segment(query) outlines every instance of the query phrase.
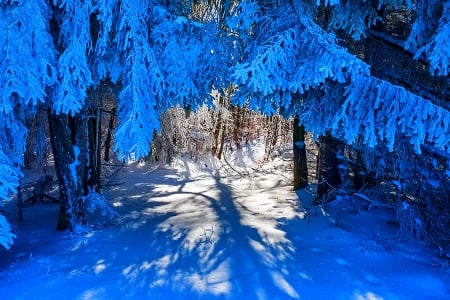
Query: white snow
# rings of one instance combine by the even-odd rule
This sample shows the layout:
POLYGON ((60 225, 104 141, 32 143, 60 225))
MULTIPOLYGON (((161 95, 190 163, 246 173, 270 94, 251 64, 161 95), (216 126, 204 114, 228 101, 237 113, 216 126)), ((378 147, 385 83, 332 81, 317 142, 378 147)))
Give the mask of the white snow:
POLYGON ((100 229, 89 227, 75 238, 68 238, 67 233, 55 231, 58 207, 53 204, 39 203, 25 210, 25 221, 17 224, 14 201, 6 204, 4 214, 13 225, 17 238, 11 250, 0 249, 0 299, 269 299, 449 299, 450 276, 447 270, 435 266, 434 253, 417 243, 399 235, 394 212, 382 207, 366 210, 350 209, 346 200, 330 203, 326 209, 312 205, 311 188, 295 192, 291 191, 291 177, 284 160, 278 160, 266 165, 257 164, 264 153, 245 148, 244 155, 225 156, 234 169, 225 163, 210 158, 195 162, 185 158, 179 158, 169 167, 158 167, 137 163, 126 166, 117 181, 124 184, 110 187, 106 192, 106 197, 121 216, 119 220, 100 229))

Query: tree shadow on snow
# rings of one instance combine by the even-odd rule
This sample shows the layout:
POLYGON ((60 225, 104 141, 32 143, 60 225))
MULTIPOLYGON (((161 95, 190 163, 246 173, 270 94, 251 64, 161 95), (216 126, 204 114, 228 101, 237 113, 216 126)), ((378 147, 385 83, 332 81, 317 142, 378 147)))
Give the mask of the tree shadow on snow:
MULTIPOLYGON (((193 192, 182 183, 173 191, 155 191, 142 214, 148 216, 145 230, 154 229, 153 234, 146 237, 150 242, 148 248, 140 250, 141 259, 123 269, 121 287, 130 296, 144 295, 155 297, 187 299, 215 298, 220 299, 288 299, 300 297, 294 283, 300 281, 290 271, 293 267, 292 255, 294 248, 289 240, 284 237, 284 232, 278 229, 276 220, 255 219, 255 214, 235 200, 232 190, 217 177, 212 177, 209 183, 211 188, 197 189, 193 192), (245 218, 253 218, 253 223, 245 222, 245 218)), ((135 228, 141 232, 145 228, 135 228)), ((195 186, 196 182, 186 183, 195 186)), ((137 253, 137 249, 129 253, 137 253)))

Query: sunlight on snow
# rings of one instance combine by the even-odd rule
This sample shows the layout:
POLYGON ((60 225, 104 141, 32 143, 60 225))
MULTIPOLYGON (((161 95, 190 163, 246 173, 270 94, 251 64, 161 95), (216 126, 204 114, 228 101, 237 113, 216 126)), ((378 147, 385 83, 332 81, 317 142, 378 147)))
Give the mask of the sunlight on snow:
POLYGON ((120 207, 124 204, 120 201, 118 199, 117 201, 115 201, 111 204, 115 207, 120 207))
POLYGON ((276 285, 283 291, 291 297, 299 300, 300 296, 288 282, 284 279, 283 275, 277 272, 273 272, 272 275, 273 280, 276 285))
POLYGON ((100 298, 101 299, 103 297, 99 297, 105 292, 103 288, 94 289, 94 288, 86 291, 81 295, 81 299, 84 300, 95 300, 100 298))
POLYGON ((96 265, 94 267, 94 273, 97 275, 104 271, 107 267, 106 263, 105 265, 105 260, 103 259, 98 261, 97 261, 96 265))
POLYGON ((228 294, 231 290, 230 275, 231 273, 228 259, 222 263, 215 269, 208 273, 203 276, 199 273, 192 274, 191 276, 188 276, 188 281, 192 283, 192 286, 196 291, 215 295, 228 294))
MULTIPOLYGON (((263 178, 258 184, 266 187, 259 190, 248 188, 242 189, 245 185, 249 187, 256 178, 241 178, 237 184, 232 186, 217 179, 206 176, 186 181, 178 176, 164 176, 164 180, 176 180, 179 184, 158 184, 152 191, 152 195, 147 202, 149 206, 139 213, 131 212, 128 216, 136 228, 143 225, 138 218, 145 216, 163 218, 156 226, 155 234, 162 233, 167 242, 153 249, 156 256, 139 264, 132 264, 122 270, 122 275, 130 282, 149 277, 148 286, 153 287, 169 286, 178 290, 187 288, 205 295, 229 295, 236 289, 241 289, 237 281, 241 276, 241 261, 249 265, 246 272, 254 268, 253 263, 271 269, 267 273, 274 286, 293 298, 298 298, 297 292, 282 274, 286 274, 287 264, 294 247, 286 237, 286 233, 279 228, 278 218, 293 218, 299 215, 292 197, 292 192, 287 190, 277 193, 277 197, 270 193, 264 193, 264 188, 280 186, 280 181, 263 178)), ((244 286, 251 293, 257 293, 257 286, 244 286)), ((127 198, 140 198, 139 194, 127 198)), ((140 188, 147 186, 143 183, 140 188)))
POLYGON ((372 292, 367 292, 364 294, 360 294, 359 292, 355 292, 354 297, 355 300, 381 300, 385 299, 381 297, 372 292))

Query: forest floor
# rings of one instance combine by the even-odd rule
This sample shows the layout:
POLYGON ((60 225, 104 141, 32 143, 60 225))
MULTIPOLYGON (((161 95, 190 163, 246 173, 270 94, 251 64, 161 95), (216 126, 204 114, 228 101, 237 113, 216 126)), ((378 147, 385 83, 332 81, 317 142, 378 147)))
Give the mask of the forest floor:
POLYGON ((90 226, 80 228, 76 235, 55 231, 58 204, 40 203, 25 209, 25 221, 15 222, 17 213, 14 201, 7 203, 3 213, 12 224, 18 237, 10 250, 0 249, 0 299, 271 299, 450 299, 450 272, 439 266, 436 254, 416 242, 401 236, 394 212, 386 208, 359 209, 347 203, 331 203, 325 208, 313 205, 310 188, 296 192, 292 191, 289 163, 280 159, 259 167, 256 153, 247 153, 245 161, 234 157, 234 170, 211 160, 197 164, 187 159, 178 159, 171 166, 159 167, 136 163, 126 166, 115 180, 116 184, 105 189, 105 195, 120 217, 110 224, 92 216, 90 226))

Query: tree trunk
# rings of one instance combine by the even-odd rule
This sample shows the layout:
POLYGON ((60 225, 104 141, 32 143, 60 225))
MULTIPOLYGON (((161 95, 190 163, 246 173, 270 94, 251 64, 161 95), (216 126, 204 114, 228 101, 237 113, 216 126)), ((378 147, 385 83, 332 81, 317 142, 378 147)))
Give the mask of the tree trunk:
POLYGON ((109 162, 110 160, 110 151, 112 143, 112 136, 113 136, 115 120, 116 109, 115 106, 112 110, 109 121, 108 126, 107 136, 105 141, 104 160, 105 162, 109 162))
POLYGON ((354 188, 355 190, 359 190, 363 188, 366 182, 365 176, 365 172, 361 169, 364 164, 363 158, 360 151, 357 151, 356 164, 353 170, 354 177, 353 178, 353 182, 354 188))
POLYGON ((224 151, 225 137, 225 125, 223 125, 222 128, 220 141, 219 148, 217 153, 217 157, 220 161, 222 159, 223 151, 224 151))
POLYGON ((238 106, 235 106, 231 109, 233 109, 233 141, 236 147, 236 150, 239 150, 241 148, 242 134, 241 129, 242 131, 242 123, 244 110, 238 106))
POLYGON ((338 167, 339 162, 337 158, 338 143, 328 132, 327 135, 319 138, 319 146, 318 169, 318 178, 317 195, 319 199, 323 199, 323 196, 329 193, 330 189, 339 187, 341 180, 338 167))
POLYGON ((74 224, 85 222, 85 212, 84 203, 81 197, 85 195, 85 185, 86 147, 86 127, 84 119, 81 114, 75 117, 69 117, 63 114, 55 114, 49 108, 48 112, 50 135, 52 148, 55 164, 56 174, 59 185, 60 197, 60 206, 57 226, 57 230, 62 230, 73 229, 74 224))
POLYGON ((101 187, 101 157, 100 153, 101 129, 101 119, 99 115, 99 109, 92 111, 89 117, 88 126, 89 155, 89 169, 90 173, 87 181, 88 187, 94 187, 98 192, 101 187))
POLYGON ((294 190, 305 188, 308 184, 308 173, 306 152, 305 135, 305 129, 303 125, 300 125, 298 116, 294 117, 293 136, 293 142, 294 166, 293 170, 294 174, 294 190))
MULTIPOLYGON (((212 154, 217 157, 220 150, 220 147, 222 143, 221 134, 223 135, 225 133, 221 132, 223 131, 222 124, 223 123, 222 116, 222 112, 219 110, 222 108, 218 107, 219 111, 217 115, 217 118, 215 126, 214 135, 214 144, 212 148, 212 154)), ((221 103, 221 102, 222 101, 218 102, 221 103)))

